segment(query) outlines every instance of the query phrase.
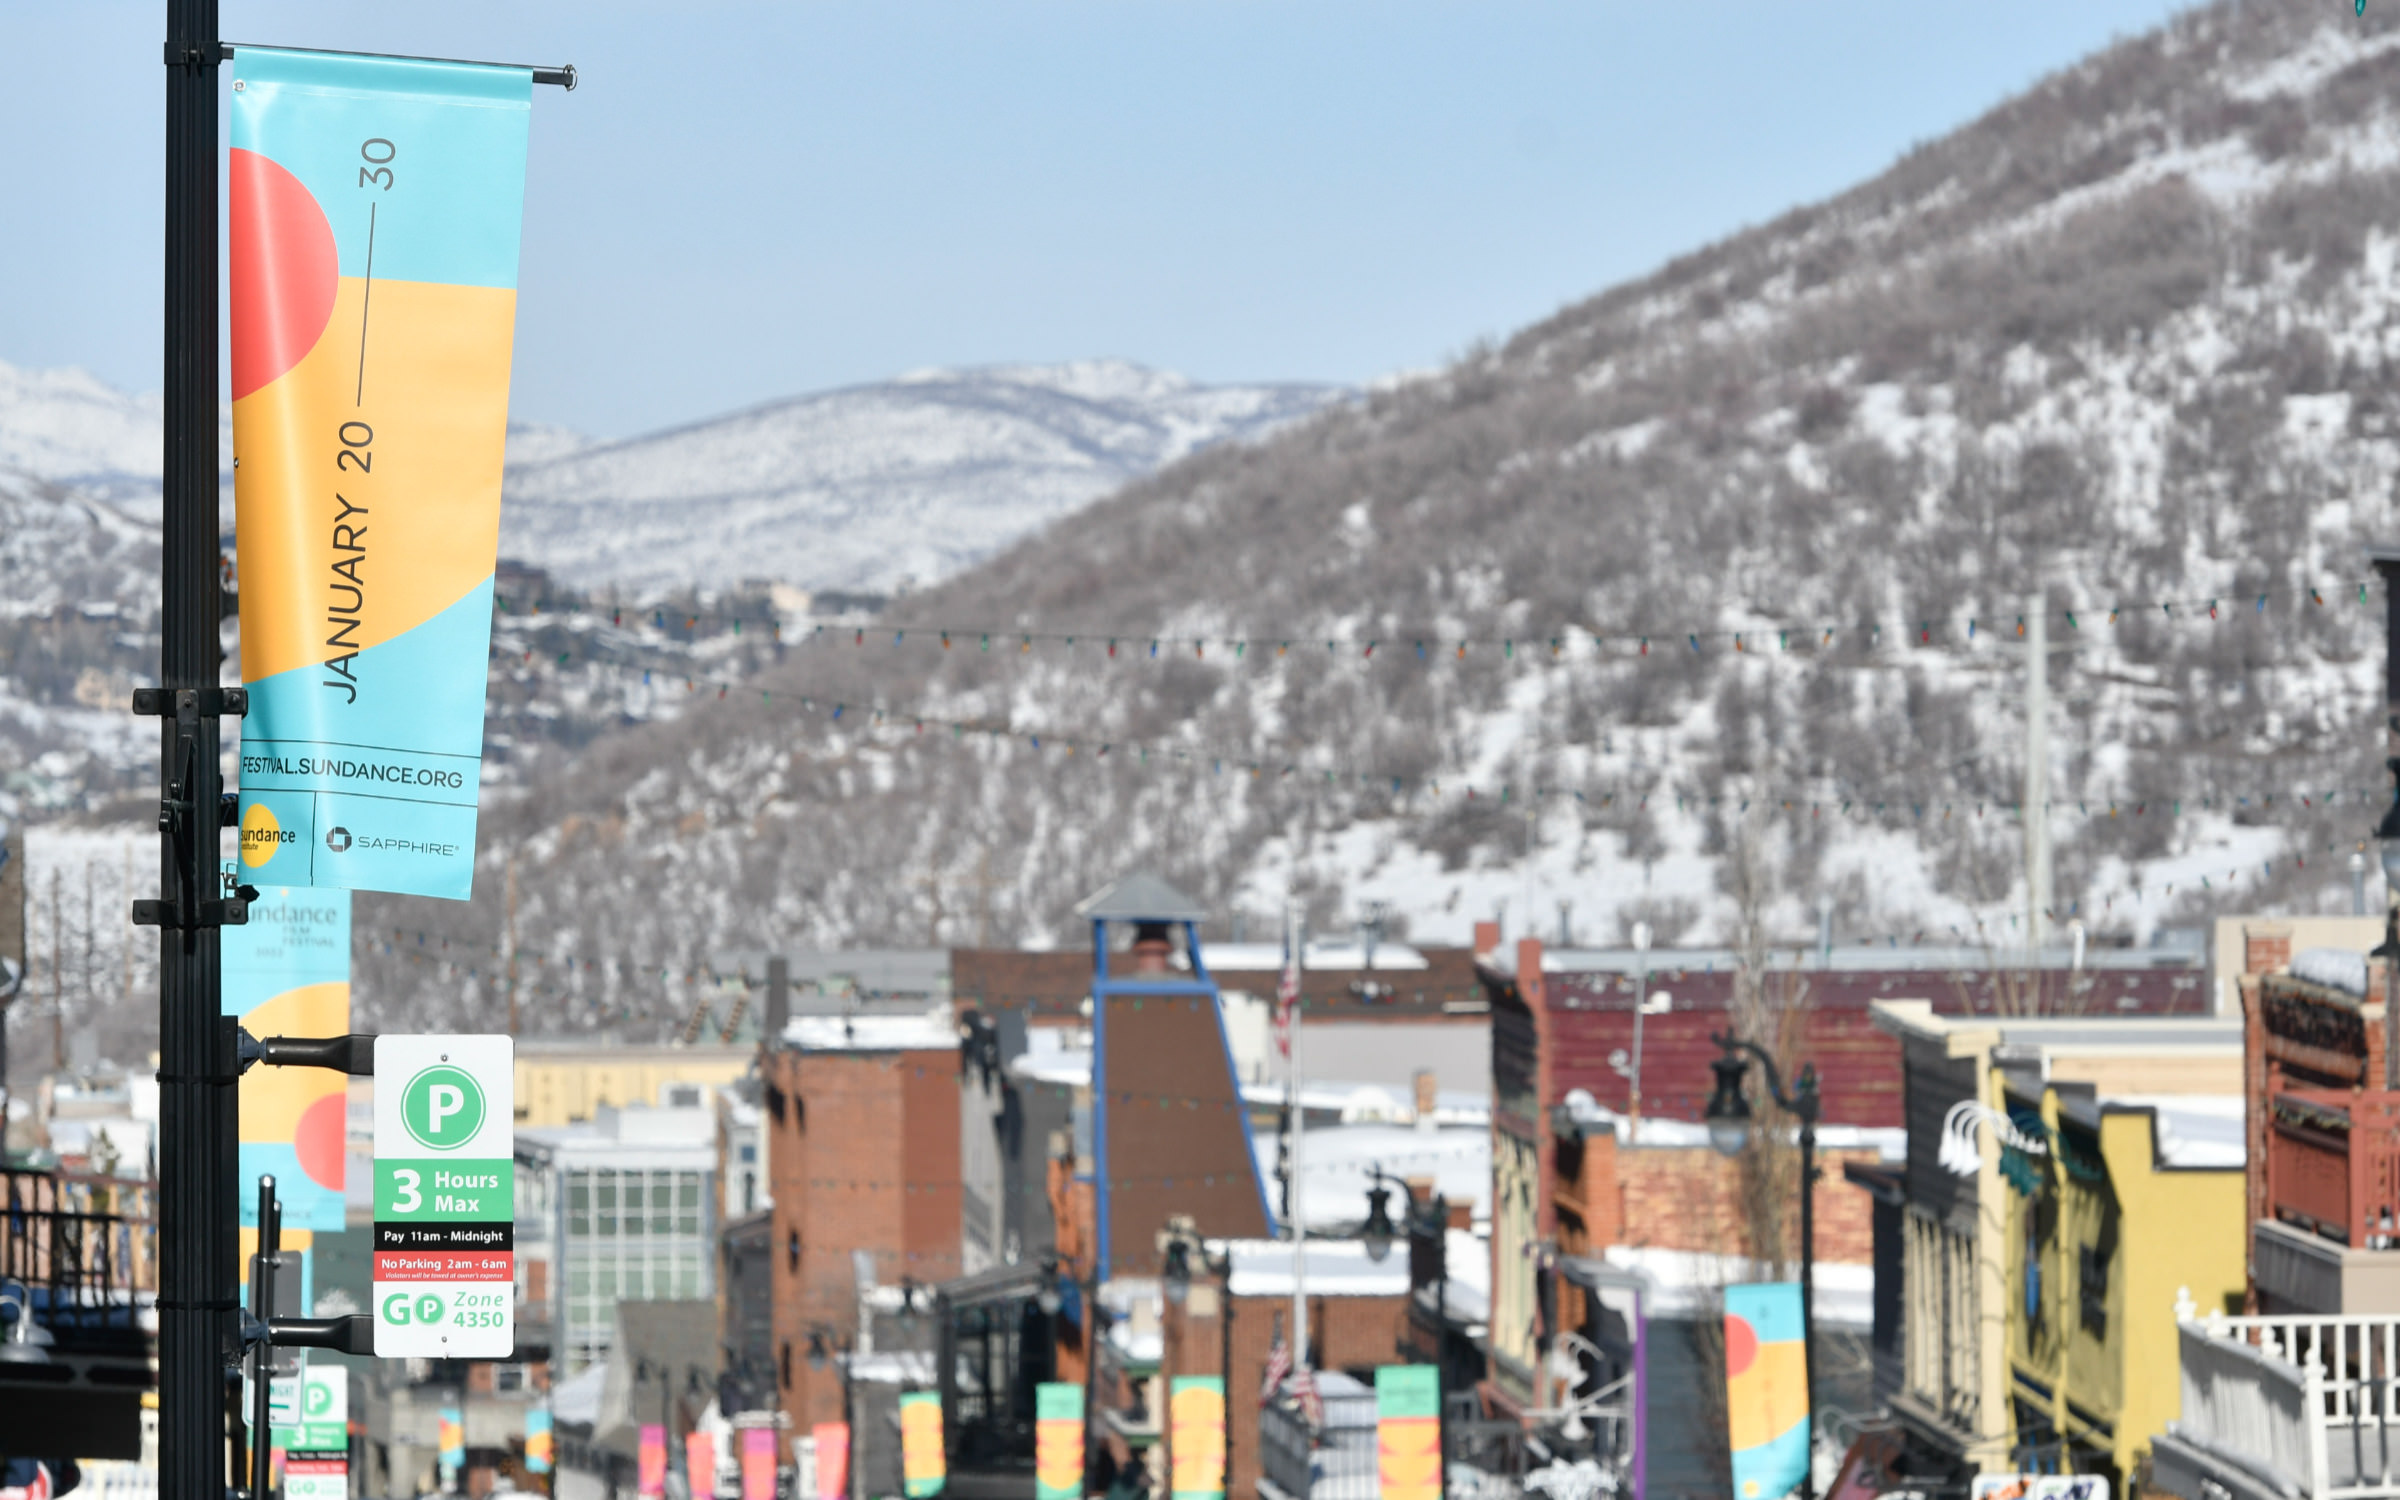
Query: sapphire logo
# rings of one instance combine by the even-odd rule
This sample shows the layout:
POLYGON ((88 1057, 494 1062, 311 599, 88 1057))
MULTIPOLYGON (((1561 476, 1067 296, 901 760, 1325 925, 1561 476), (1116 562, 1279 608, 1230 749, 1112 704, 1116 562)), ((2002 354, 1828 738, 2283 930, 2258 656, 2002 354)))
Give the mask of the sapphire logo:
POLYGON ((348 829, 342 826, 335 826, 328 831, 326 837, 327 846, 332 852, 340 853, 348 851, 352 844, 352 837, 348 829))

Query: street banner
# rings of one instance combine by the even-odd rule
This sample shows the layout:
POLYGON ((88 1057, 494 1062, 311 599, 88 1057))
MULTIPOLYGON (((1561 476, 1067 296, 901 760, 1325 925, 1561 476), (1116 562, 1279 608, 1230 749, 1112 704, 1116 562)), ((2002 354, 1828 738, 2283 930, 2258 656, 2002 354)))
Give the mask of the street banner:
MULTIPOLYGON (((465 1453, 463 1411, 460 1407, 442 1406, 437 1409, 437 1466, 454 1474, 463 1467, 465 1453)), ((456 1481, 454 1476, 445 1487, 456 1488, 456 1481)))
POLYGON ((347 1500, 349 1486, 348 1371, 342 1366, 308 1366, 298 1378, 298 1419, 287 1426, 280 1418, 271 1418, 270 1430, 274 1447, 282 1453, 285 1500, 347 1500))
POLYGON ((373 1287, 375 1350, 377 1357, 506 1358, 514 1351, 513 1039, 505 1035, 380 1035, 376 1040, 373 1287))
MULTIPOLYGON (((254 1038, 345 1036, 350 1030, 350 893, 262 885, 245 924, 222 929, 222 1014, 237 1018, 254 1038)), ((285 1230, 338 1233, 345 1229, 346 1076, 321 1068, 255 1066, 244 1072, 238 1084, 240 1172, 235 1189, 243 1228, 257 1228, 257 1178, 273 1174, 285 1230)), ((242 873, 236 862, 226 872, 242 873)))
POLYGON ((899 1398, 904 1488, 908 1500, 922 1500, 941 1493, 946 1479, 946 1462, 941 1404, 938 1393, 928 1391, 904 1392, 899 1398))
POLYGON ((1226 1489, 1225 1423, 1226 1413, 1224 1380, 1217 1376, 1179 1376, 1172 1379, 1169 1405, 1171 1470, 1170 1483, 1172 1500, 1222 1500, 1226 1489))
POLYGON ((241 849, 251 883, 380 890, 463 899, 470 893, 532 80, 530 69, 246 47, 235 49, 228 167, 230 331, 242 673, 251 697, 241 742, 241 849))
POLYGON ((695 1430, 686 1434, 685 1440, 688 1493, 692 1500, 714 1500, 716 1467, 713 1435, 707 1432, 695 1430))
POLYGON ((778 1468, 777 1439, 775 1430, 767 1428, 747 1428, 742 1431, 741 1454, 741 1500, 775 1500, 778 1468))
POLYGON ((1427 1365, 1377 1367, 1375 1383, 1378 1425, 1379 1500, 1440 1500, 1443 1492, 1443 1458, 1440 1448, 1439 1385, 1437 1368, 1427 1365))
POLYGON ((554 1428, 552 1412, 548 1407, 529 1407, 525 1415, 525 1468, 530 1473, 539 1475, 551 1472, 554 1466, 554 1428))
POLYGON ((1735 1500, 1778 1500, 1799 1486, 1809 1467, 1810 1421, 1800 1290, 1798 1283, 1728 1285, 1724 1291, 1728 1426, 1735 1500))
POLYGON ((668 1465, 667 1432, 663 1424, 642 1424, 639 1429, 637 1453, 637 1491, 641 1496, 664 1497, 668 1465))
POLYGON ((812 1434, 815 1457, 816 1492, 818 1500, 845 1500, 848 1489, 849 1431, 847 1422, 821 1422, 813 1425, 812 1434))
POLYGON ((1085 1462, 1084 1391, 1080 1382, 1046 1382, 1036 1385, 1036 1500, 1082 1500, 1085 1462))

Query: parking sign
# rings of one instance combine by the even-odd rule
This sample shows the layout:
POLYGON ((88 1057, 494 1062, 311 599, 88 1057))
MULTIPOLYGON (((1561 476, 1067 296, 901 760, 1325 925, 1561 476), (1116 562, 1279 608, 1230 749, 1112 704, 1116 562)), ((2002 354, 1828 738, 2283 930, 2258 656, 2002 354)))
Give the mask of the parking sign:
POLYGON ((497 1358, 513 1353, 513 1042, 505 1035, 385 1036, 376 1041, 374 1313, 378 1357, 497 1358))

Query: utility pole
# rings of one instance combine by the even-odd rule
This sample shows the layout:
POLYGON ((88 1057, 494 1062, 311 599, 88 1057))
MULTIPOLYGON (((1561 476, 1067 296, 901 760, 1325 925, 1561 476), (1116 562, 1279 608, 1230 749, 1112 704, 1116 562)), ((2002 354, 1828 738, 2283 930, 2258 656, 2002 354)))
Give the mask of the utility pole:
POLYGON ((1303 1019, 1302 995, 1305 983, 1305 924, 1299 902, 1287 901, 1285 923, 1287 963, 1298 978, 1289 1022, 1290 1169, 1290 1213, 1292 1232, 1294 1285, 1292 1367, 1296 1371, 1309 1369, 1304 1172, 1303 1019))
POLYGON ((219 873, 222 783, 218 716, 243 712, 246 695, 220 687, 218 308, 218 8, 215 0, 167 0, 165 48, 161 687, 135 693, 134 710, 161 718, 161 900, 136 902, 134 920, 159 927, 160 1165, 159 1218, 159 1489, 161 1500, 221 1500, 230 1481, 225 1421, 227 1372, 238 1355, 235 1092, 231 1034, 221 1018, 220 924, 246 918, 246 904, 225 898, 219 873))
POLYGON ((2024 853, 2027 894, 2027 947, 2037 957, 2044 941, 2053 904, 2053 889, 2048 804, 2046 595, 2038 590, 2026 600, 2027 683, 2026 688, 2026 759, 2023 801, 2024 853))

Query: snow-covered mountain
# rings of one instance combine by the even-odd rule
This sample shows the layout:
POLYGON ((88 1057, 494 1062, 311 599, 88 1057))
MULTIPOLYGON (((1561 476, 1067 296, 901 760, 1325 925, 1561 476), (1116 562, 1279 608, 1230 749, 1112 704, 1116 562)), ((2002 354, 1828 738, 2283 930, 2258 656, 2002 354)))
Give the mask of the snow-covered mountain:
MULTIPOLYGON (((161 404, 158 394, 130 395, 77 368, 31 370, 0 363, 0 469, 79 489, 89 495, 141 507, 145 499, 154 509, 162 459, 161 404)), ((230 408, 221 415, 222 450, 230 451, 230 408)))
POLYGON ((512 449, 502 550, 583 588, 620 587, 637 594, 763 577, 810 588, 887 591, 948 576, 1127 482, 1216 442, 1253 438, 1339 398, 1338 388, 1298 384, 1210 386, 1117 360, 918 372, 892 381, 797 397, 665 432, 540 458, 512 449))
MULTIPOLYGON (((2381 813, 2381 592, 2361 589, 2360 543, 2400 533, 2400 14, 2225 3, 2192 11, 2061 72, 1853 190, 1691 254, 1459 361, 1263 440, 1199 453, 888 609, 877 628, 800 641, 748 691, 597 744, 488 812, 480 881, 514 861, 519 951, 549 965, 548 1025, 673 1014, 690 996, 647 979, 720 951, 954 940, 1073 940, 1072 902, 1130 868, 1153 868, 1221 913, 1265 917, 1296 891, 1320 929, 1381 901, 1422 940, 1457 941, 1505 901, 1512 928, 1616 941, 1639 916, 1665 941, 1809 941, 1822 900, 1841 939, 2021 945, 2025 654, 2013 623, 2033 609, 2049 619, 2052 912, 2116 943, 2225 911, 2346 909, 2346 855, 2381 813)), ((470 957, 428 965, 367 958, 374 985, 424 1016, 491 1014, 496 905, 374 904, 470 957)))

